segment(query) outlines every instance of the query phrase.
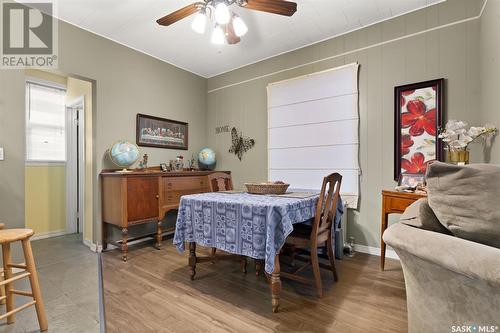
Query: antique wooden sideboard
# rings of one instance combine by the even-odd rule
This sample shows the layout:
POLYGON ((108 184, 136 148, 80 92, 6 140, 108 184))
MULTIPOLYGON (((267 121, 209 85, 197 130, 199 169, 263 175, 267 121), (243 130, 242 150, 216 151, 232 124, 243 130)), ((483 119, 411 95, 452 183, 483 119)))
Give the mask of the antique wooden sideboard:
MULTIPOLYGON (((115 245, 122 250, 123 260, 127 261, 128 242, 140 238, 151 236, 147 235, 128 239, 129 227, 152 222, 157 223, 156 242, 156 247, 160 249, 163 232, 168 231, 173 232, 173 227, 169 230, 162 230, 161 222, 170 210, 178 209, 181 195, 209 192, 208 176, 213 171, 197 171, 163 172, 157 168, 152 168, 145 171, 138 171, 123 173, 112 171, 101 171, 102 195, 102 236, 103 251, 107 248, 108 243, 115 245), (108 224, 121 229, 122 240, 118 241, 108 240, 108 224)), ((230 174, 229 170, 224 172, 230 174)))

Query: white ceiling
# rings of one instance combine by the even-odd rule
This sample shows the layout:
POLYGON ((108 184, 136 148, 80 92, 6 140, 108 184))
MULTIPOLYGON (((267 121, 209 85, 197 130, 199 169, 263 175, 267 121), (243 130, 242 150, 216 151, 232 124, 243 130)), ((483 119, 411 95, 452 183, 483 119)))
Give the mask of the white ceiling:
POLYGON ((57 16, 63 20, 153 56, 204 77, 210 77, 285 52, 295 49, 411 11, 443 1, 444 0, 296 0, 299 9, 292 18, 249 10, 233 5, 233 10, 243 18, 249 27, 249 31, 239 44, 217 46, 210 43, 210 29, 203 35, 196 34, 190 27, 193 18, 189 17, 168 27, 158 26, 156 19, 193 2, 189 0, 54 0, 57 5, 57 16))

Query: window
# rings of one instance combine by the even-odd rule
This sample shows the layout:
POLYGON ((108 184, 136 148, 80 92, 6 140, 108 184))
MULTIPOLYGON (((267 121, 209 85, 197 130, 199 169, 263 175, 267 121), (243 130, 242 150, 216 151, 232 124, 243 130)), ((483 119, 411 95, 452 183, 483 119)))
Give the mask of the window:
POLYGON ((336 171, 343 176, 341 191, 344 200, 348 202, 350 207, 356 207, 359 189, 359 168, 358 153, 359 143, 358 128, 359 124, 358 103, 358 63, 340 67, 268 85, 268 177, 272 180, 280 180, 290 183, 294 188, 320 189, 323 177, 336 171))
POLYGON ((66 126, 65 97, 66 91, 63 89, 33 82, 26 82, 26 158, 27 162, 66 162, 66 126))

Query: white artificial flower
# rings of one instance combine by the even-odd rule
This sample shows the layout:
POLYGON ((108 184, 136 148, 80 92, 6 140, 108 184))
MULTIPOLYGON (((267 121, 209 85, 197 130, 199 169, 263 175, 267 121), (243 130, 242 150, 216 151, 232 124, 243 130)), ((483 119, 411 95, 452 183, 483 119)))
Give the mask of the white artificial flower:
POLYGON ((471 142, 475 139, 474 138, 465 134, 461 136, 460 135, 459 141, 462 145, 466 146, 471 142))
POLYGON ((465 129, 465 126, 466 128, 468 124, 467 123, 463 121, 459 121, 451 119, 451 120, 448 121, 445 128, 447 130, 457 131, 465 129))

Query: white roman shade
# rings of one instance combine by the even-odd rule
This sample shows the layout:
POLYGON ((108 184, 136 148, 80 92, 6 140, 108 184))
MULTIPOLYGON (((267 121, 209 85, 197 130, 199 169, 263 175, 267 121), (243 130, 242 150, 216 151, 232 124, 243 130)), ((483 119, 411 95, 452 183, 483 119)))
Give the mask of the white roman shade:
POLYGON ((268 179, 273 180, 282 180, 290 183, 294 188, 320 189, 323 177, 333 172, 339 172, 343 177, 341 190, 344 200, 349 201, 349 207, 356 207, 359 193, 359 161, 358 157, 359 141, 358 129, 359 125, 358 98, 358 64, 355 63, 271 84, 267 86, 268 94, 268 179))

